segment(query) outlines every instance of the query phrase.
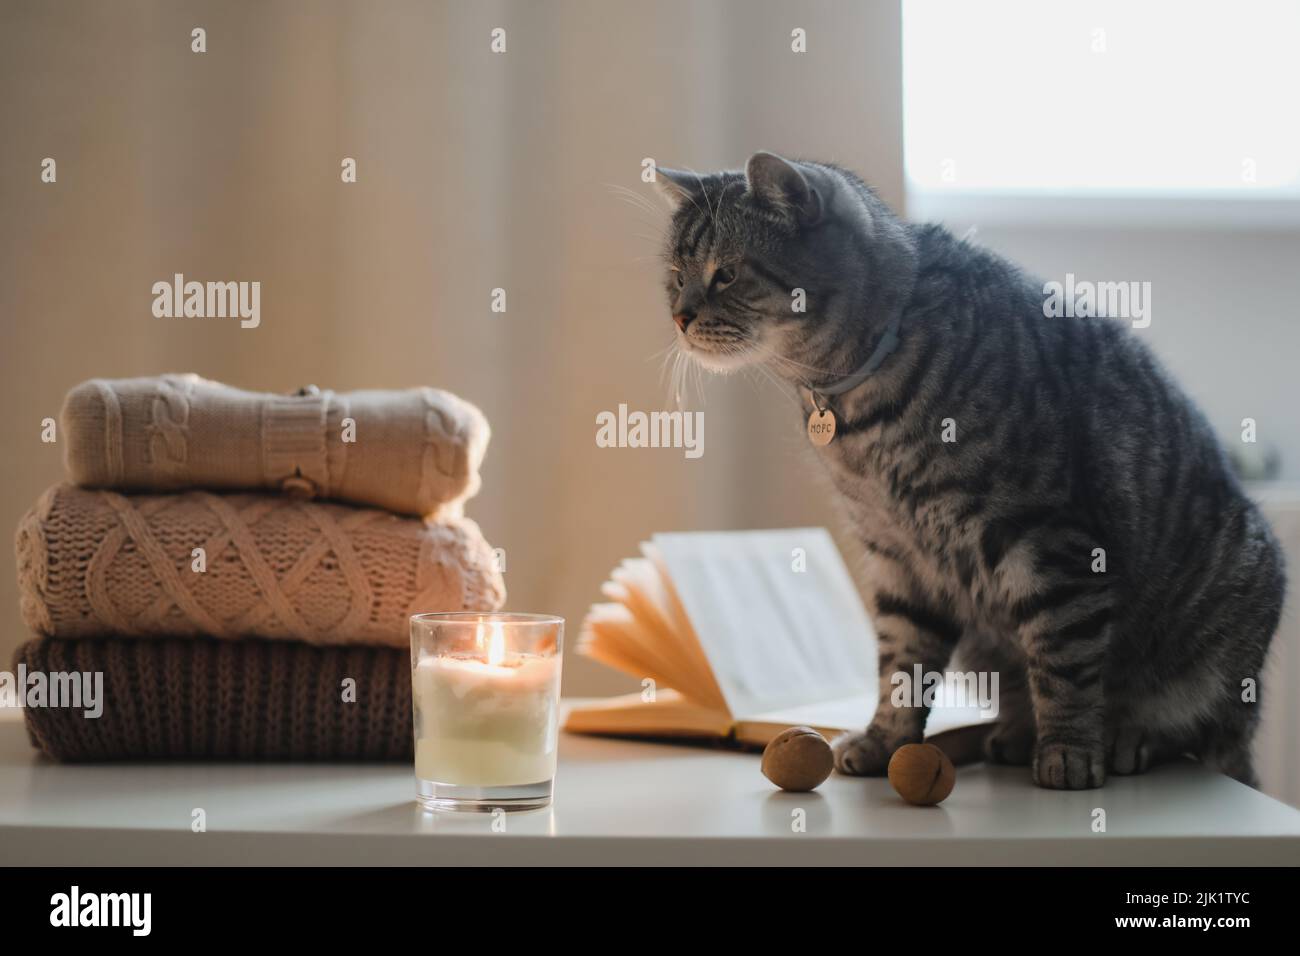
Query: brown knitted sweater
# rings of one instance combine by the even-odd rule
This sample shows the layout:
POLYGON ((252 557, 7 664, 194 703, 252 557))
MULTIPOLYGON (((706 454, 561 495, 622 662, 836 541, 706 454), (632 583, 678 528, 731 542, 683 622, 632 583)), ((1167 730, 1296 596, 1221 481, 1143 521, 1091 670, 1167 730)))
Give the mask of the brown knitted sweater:
POLYGON ((418 516, 459 513, 464 501, 479 489, 479 469, 490 435, 489 425, 478 408, 448 392, 430 388, 342 393, 309 388, 291 396, 248 392, 189 374, 171 374, 146 378, 86 381, 68 393, 61 415, 67 469, 72 480, 83 486, 135 492, 173 491, 200 488, 228 491, 282 491, 300 497, 331 498, 418 516))
POLYGON ((102 715, 88 719, 82 710, 29 706, 23 711, 32 744, 56 760, 79 761, 155 758, 194 758, 256 760, 411 760, 413 755, 409 652, 373 647, 314 647, 297 643, 256 641, 228 642, 187 639, 113 640, 60 640, 45 638, 19 647, 13 669, 24 663, 28 672, 103 672, 102 715), (355 702, 343 701, 343 679, 355 679, 355 702))
POLYGON ((476 523, 461 517, 428 524, 376 510, 323 502, 295 501, 276 495, 216 495, 204 492, 129 496, 62 485, 50 489, 20 522, 16 542, 21 607, 25 622, 40 635, 59 637, 255 637, 321 644, 376 644, 408 648, 410 614, 427 611, 497 609, 504 602, 504 585, 476 523), (196 566, 195 549, 202 549, 202 564, 196 566))

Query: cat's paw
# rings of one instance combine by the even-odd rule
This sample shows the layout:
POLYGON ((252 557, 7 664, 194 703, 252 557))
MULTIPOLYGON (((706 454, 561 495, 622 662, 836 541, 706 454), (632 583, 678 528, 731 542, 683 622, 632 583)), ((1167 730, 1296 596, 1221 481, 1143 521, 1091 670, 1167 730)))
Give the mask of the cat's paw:
POLYGON ((841 773, 857 776, 877 776, 885 774, 890 760, 895 750, 912 740, 890 740, 876 728, 868 727, 866 731, 859 733, 848 733, 836 738, 832 745, 835 768, 841 773))
POLYGON ((1154 741, 1147 736, 1145 732, 1137 728, 1123 727, 1112 732, 1109 746, 1108 763, 1109 770, 1118 775, 1144 774, 1156 759, 1157 748, 1154 741))
POLYGON ((1105 749, 1101 744, 1084 744, 1048 742, 1037 745, 1034 755, 1032 771, 1034 782, 1041 787, 1051 789, 1076 790, 1097 788, 1103 786, 1106 778, 1105 749))
POLYGON ((1035 730, 1032 725, 1016 724, 999 724, 984 738, 983 749, 986 760, 992 763, 1020 766, 1028 766, 1032 761, 1036 736, 1035 730))

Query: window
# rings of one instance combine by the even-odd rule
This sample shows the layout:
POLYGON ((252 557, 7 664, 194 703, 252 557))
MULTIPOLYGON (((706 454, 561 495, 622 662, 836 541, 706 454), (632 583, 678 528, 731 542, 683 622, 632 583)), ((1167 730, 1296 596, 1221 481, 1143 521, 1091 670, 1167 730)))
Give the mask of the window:
POLYGON ((904 0, 904 105, 906 168, 911 194, 934 199, 944 196, 1025 198, 1072 197, 1131 199, 1232 200, 1253 205, 1300 205, 1300 2, 1293 0, 1238 0, 1233 3, 1113 0, 1001 0, 992 4, 949 0, 904 0))

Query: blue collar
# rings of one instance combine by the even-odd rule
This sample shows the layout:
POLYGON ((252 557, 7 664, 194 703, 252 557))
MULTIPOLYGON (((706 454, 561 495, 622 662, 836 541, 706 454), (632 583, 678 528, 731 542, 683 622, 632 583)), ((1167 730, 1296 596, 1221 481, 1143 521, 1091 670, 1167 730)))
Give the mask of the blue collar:
POLYGON ((890 320, 880 340, 865 364, 855 372, 827 387, 815 389, 805 383, 805 387, 811 394, 815 405, 820 408, 825 404, 817 399, 842 395, 864 383, 897 348, 900 343, 900 332, 903 310, 899 310, 890 320))

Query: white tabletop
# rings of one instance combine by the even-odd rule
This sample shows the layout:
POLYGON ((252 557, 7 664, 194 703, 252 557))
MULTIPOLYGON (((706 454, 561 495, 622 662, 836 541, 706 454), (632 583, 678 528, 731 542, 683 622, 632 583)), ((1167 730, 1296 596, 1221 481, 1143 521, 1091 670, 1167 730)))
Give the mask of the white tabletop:
POLYGON ((959 769, 955 792, 938 808, 903 805, 885 780, 833 776, 813 794, 778 793, 760 774, 758 755, 677 745, 563 736, 555 803, 549 810, 504 815, 505 832, 496 832, 490 814, 424 814, 415 806, 412 769, 405 765, 159 763, 59 765, 30 749, 21 721, 0 714, 0 863, 29 865, 136 864, 863 864, 1300 864, 1300 812, 1191 763, 1159 768, 1144 776, 1112 779, 1103 790, 1066 793, 1034 788, 1025 769, 977 765, 959 769), (196 807, 205 811, 206 833, 190 829, 196 807), (1092 832, 1096 808, 1105 810, 1106 833, 1092 832), (804 833, 791 825, 802 816, 804 833))

